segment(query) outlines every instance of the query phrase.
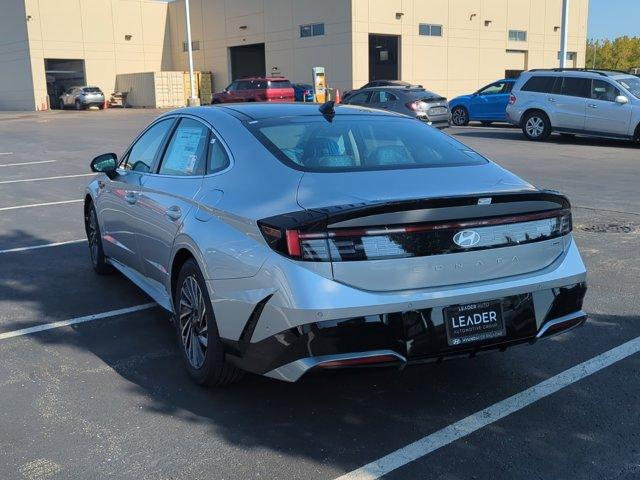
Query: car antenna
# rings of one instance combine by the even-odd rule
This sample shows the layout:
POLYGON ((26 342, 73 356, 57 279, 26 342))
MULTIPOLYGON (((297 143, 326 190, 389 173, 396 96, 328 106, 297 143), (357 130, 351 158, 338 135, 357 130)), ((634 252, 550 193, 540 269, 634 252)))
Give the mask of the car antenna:
POLYGON ((318 109, 329 122, 331 122, 333 117, 335 116, 335 101, 334 103, 333 99, 322 104, 318 109))

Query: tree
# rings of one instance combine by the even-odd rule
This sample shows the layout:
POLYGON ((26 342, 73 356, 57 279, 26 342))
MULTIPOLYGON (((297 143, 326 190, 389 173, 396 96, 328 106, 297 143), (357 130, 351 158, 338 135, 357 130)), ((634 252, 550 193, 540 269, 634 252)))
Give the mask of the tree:
POLYGON ((586 67, 593 68, 627 71, 633 68, 640 67, 640 37, 633 37, 623 36, 612 40, 596 40, 590 39, 587 41, 586 56, 586 67))

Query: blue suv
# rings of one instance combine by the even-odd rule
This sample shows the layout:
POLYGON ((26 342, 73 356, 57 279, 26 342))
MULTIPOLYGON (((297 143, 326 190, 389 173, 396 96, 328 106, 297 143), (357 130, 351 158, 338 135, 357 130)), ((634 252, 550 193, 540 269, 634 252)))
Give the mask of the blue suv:
POLYGON ((449 102, 449 106, 452 116, 452 123, 456 126, 464 126, 468 125, 469 121, 481 121, 483 124, 488 125, 495 121, 506 122, 506 109, 511 91, 517 79, 503 79, 488 85, 472 94, 460 96, 453 99, 449 102))

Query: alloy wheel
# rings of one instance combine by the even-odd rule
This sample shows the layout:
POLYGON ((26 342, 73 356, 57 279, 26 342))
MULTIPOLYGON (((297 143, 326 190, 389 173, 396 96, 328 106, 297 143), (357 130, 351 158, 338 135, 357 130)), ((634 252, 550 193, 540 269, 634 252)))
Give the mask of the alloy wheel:
POLYGON ((90 251, 91 259, 94 266, 97 265, 98 257, 98 244, 99 240, 97 223, 97 219, 95 211, 91 209, 88 216, 87 231, 88 240, 90 251))
POLYGON ((525 127, 526 131, 529 136, 533 138, 537 138, 541 136, 544 131, 545 127, 544 120, 537 116, 531 116, 527 121, 525 127))
POLYGON ((452 115, 452 120, 455 126, 463 126, 466 124, 467 120, 467 114, 465 110, 461 108, 457 108, 453 110, 452 115))
POLYGON ((192 367, 197 369, 201 368, 205 360, 208 343, 208 329, 204 296, 194 275, 189 275, 184 280, 181 287, 178 317, 180 331, 183 347, 187 358, 192 367))

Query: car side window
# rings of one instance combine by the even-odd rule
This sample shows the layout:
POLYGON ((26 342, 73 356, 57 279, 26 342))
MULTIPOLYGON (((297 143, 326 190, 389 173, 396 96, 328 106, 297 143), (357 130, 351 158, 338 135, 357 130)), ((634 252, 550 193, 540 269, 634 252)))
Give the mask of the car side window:
POLYGON ((237 82, 233 82, 225 89, 228 91, 233 91, 237 90, 237 82))
POLYGON ((585 98, 590 96, 589 92, 591 80, 586 78, 568 77, 564 77, 562 83, 560 91, 560 95, 579 97, 585 98))
POLYGON ((349 104, 362 104, 367 103, 368 100, 370 95, 370 92, 362 92, 354 95, 349 98, 348 101, 349 104))
POLYGON ((616 97, 620 95, 620 91, 614 86, 608 82, 602 80, 594 79, 593 81, 592 79, 591 96, 592 99, 604 101, 615 102, 616 97))
POLYGON ((512 90, 514 86, 514 82, 506 82, 504 88, 503 93, 510 93, 512 90))
POLYGON ((211 134, 209 145, 209 152, 206 173, 209 174, 221 171, 229 166, 230 162, 227 152, 219 139, 213 134, 211 134))
POLYGON ((552 93, 554 90, 554 85, 556 82, 556 78, 560 79, 559 77, 551 76, 532 76, 523 86, 521 89, 523 91, 528 91, 540 93, 552 93))
POLYGON ((173 123, 173 119, 165 119, 158 122, 148 129, 136 142, 130 150, 124 161, 124 165, 120 166, 127 170, 145 173, 149 172, 160 147, 169 130, 173 123))
POLYGON ((374 91, 371 101, 371 103, 386 103, 393 102, 397 100, 397 97, 393 94, 389 92, 383 91, 376 91, 375 93, 374 91))
POLYGON ((182 118, 174 132, 163 157, 158 173, 162 175, 185 176, 204 175, 204 162, 210 130, 205 125, 198 121, 188 118, 182 118))
POLYGON ((505 84, 504 82, 499 82, 490 85, 486 87, 479 92, 480 95, 491 95, 503 93, 504 88, 505 84))

